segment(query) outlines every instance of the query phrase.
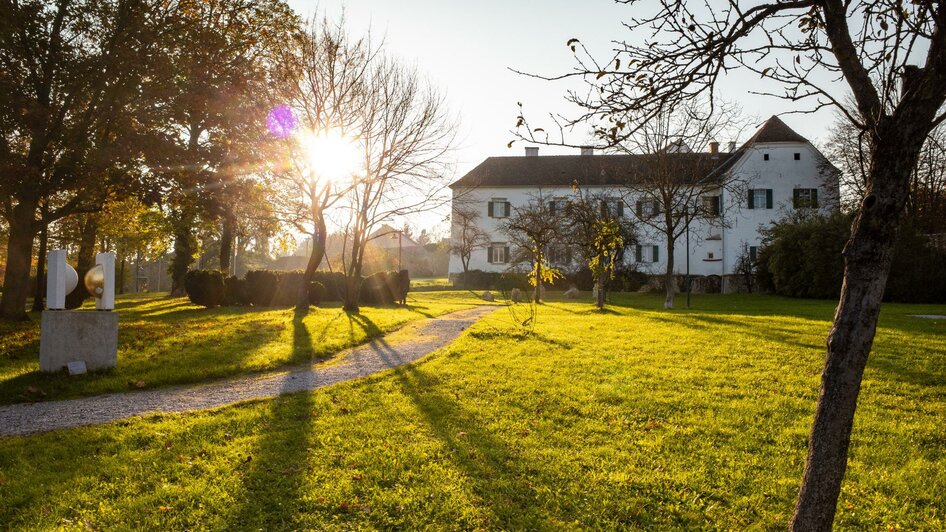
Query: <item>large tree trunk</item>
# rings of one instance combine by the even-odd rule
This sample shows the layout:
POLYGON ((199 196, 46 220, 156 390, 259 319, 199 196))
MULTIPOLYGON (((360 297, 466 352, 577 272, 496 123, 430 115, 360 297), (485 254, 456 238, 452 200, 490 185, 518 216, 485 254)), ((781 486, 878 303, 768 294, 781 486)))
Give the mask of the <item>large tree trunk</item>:
POLYGON ((32 310, 38 312, 44 310, 45 282, 45 268, 48 240, 48 225, 41 222, 39 249, 37 257, 36 280, 32 310))
POLYGON ((191 228, 191 224, 188 217, 182 215, 175 225, 174 230, 174 256, 172 260, 171 271, 171 297, 180 297, 185 295, 184 288, 184 278, 193 260, 193 241, 194 239, 191 228))
POLYGON ((235 234, 235 229, 236 221, 232 212, 228 209, 223 218, 220 245, 220 254, 219 256, 220 270, 229 275, 230 271, 231 259, 233 255, 233 246, 235 234))
POLYGON ((326 225, 323 216, 316 221, 315 234, 312 235, 312 249, 307 264, 302 283, 297 299, 296 310, 300 312, 307 312, 309 308, 309 287, 317 270, 323 259, 325 254, 326 240, 326 225))
POLYGON ((76 268, 80 275, 84 275, 85 272, 95 266, 95 243, 97 235, 97 219, 95 215, 89 214, 81 228, 79 245, 76 268))
POLYGON ((665 293, 665 298, 664 309, 672 309, 674 305, 674 300, 676 292, 676 281, 674 275, 674 242, 672 238, 667 238, 666 266, 664 279, 665 293))
POLYGON ((10 224, 7 251, 6 270, 4 280, 2 297, 0 295, 0 314, 4 319, 13 320, 27 320, 26 310, 26 302, 29 292, 29 277, 31 266, 32 250, 33 242, 38 226, 35 220, 36 202, 21 199, 19 203, 13 208, 13 216, 10 224))
POLYGON ((911 170, 916 162, 918 150, 925 133, 915 138, 887 123, 886 134, 878 133, 877 147, 871 157, 871 170, 867 194, 852 228, 852 235, 844 249, 845 271, 840 300, 827 341, 827 356, 813 426, 810 434, 804 475, 791 524, 792 531, 831 530, 846 464, 855 411, 862 377, 872 345, 885 286, 903 210, 908 194, 911 170))
POLYGON ((360 310, 359 303, 360 291, 362 282, 361 277, 361 266, 356 266, 351 274, 346 277, 346 284, 345 303, 343 309, 350 312, 357 312, 360 310))

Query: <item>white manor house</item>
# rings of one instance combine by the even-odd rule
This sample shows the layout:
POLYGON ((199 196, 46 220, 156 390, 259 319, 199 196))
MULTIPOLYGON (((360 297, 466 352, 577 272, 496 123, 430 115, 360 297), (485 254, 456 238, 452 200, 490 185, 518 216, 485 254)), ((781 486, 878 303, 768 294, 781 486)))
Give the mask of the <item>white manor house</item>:
MULTIPOLYGON (((703 205, 712 205, 718 216, 695 218, 690 225, 689 266, 691 275, 716 281, 705 284, 725 292, 738 290, 735 270, 737 258, 745 250, 754 258, 761 240, 759 229, 783 217, 795 209, 816 209, 826 212, 839 209, 839 185, 836 172, 814 146, 774 115, 738 150, 731 142, 727 151, 720 151, 716 142, 711 143, 706 152, 682 151, 672 155, 698 160, 700 171, 707 175, 691 177, 696 180, 712 175, 724 177, 716 181, 745 183, 739 193, 703 192, 703 205)), ((472 252, 468 269, 498 272, 513 269, 509 239, 501 229, 503 222, 514 210, 541 196, 556 201, 575 197, 574 182, 583 190, 616 199, 614 212, 619 216, 633 215, 629 209, 640 212, 642 201, 627 191, 634 189, 624 185, 639 167, 639 155, 598 155, 584 148, 579 155, 539 156, 537 148, 527 146, 525 156, 488 158, 451 185, 454 209, 458 207, 482 209, 475 225, 489 234, 489 244, 472 252)), ((666 270, 666 244, 663 234, 638 223, 636 227, 638 243, 623 254, 624 265, 646 273, 661 274, 666 270)), ((674 269, 681 276, 687 271, 686 238, 676 240, 674 269)), ((582 267, 576 256, 552 261, 553 266, 569 272, 582 267)), ((463 271, 460 256, 451 255, 448 273, 453 277, 463 271)), ((459 232, 455 215, 451 238, 457 239, 459 232)))

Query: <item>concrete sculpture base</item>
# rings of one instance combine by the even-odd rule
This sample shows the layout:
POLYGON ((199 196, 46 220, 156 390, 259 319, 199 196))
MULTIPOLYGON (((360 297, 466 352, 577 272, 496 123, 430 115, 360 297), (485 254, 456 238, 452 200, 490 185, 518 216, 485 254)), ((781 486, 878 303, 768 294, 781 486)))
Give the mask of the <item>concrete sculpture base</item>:
POLYGON ((118 326, 118 314, 110 311, 91 311, 47 310, 42 313, 40 348, 40 369, 44 372, 59 372, 71 362, 80 361, 84 362, 88 371, 92 371, 116 367, 117 360, 118 326))

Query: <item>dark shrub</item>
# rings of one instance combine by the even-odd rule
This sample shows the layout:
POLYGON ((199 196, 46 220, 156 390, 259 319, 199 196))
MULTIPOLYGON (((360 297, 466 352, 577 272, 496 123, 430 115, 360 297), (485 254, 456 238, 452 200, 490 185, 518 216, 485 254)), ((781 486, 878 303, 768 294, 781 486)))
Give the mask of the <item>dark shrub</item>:
POLYGON ((231 305, 249 306, 251 303, 247 289, 247 284, 244 279, 240 279, 234 276, 230 276, 225 279, 225 292, 224 305, 231 305))
POLYGON ((325 295, 326 291, 324 285, 317 281, 310 282, 308 293, 310 305, 315 306, 319 306, 321 302, 325 300, 325 295))
POLYGON ((387 272, 381 271, 366 277, 362 283, 359 300, 362 303, 372 305, 393 305, 397 299, 398 289, 398 276, 397 272, 387 272))
POLYGON ((223 304, 225 299, 225 285, 224 276, 222 272, 215 270, 192 270, 185 273, 184 284, 185 290, 190 300, 195 304, 211 308, 219 306, 223 304))
POLYGON ((300 271, 293 271, 291 272, 277 272, 277 277, 276 290, 269 306, 278 307, 287 307, 296 305, 304 276, 304 272, 300 271))
POLYGON ((472 270, 458 275, 456 285, 469 290, 487 290, 510 291, 514 288, 519 288, 524 290, 530 287, 528 281, 527 274, 516 272, 486 272, 479 270, 472 270))
POLYGON ((345 293, 345 275, 339 272, 316 271, 313 277, 313 281, 321 284, 324 288, 324 296, 321 301, 332 302, 341 302, 345 293))
MULTIPOLYGON (((850 235, 851 215, 835 214, 830 216, 793 217, 776 223, 763 231, 763 245, 756 262, 756 276, 761 290, 793 297, 824 298, 839 298, 843 275, 844 262, 841 254, 850 235)), ((885 301, 916 302, 946 302, 946 255, 930 247, 927 238, 906 225, 902 230, 896 247, 884 297, 885 301)))
POLYGON ((278 273, 267 270, 255 270, 253 271, 248 271, 245 277, 246 285, 246 289, 249 301, 255 306, 267 307, 272 305, 275 296, 278 284, 278 273))

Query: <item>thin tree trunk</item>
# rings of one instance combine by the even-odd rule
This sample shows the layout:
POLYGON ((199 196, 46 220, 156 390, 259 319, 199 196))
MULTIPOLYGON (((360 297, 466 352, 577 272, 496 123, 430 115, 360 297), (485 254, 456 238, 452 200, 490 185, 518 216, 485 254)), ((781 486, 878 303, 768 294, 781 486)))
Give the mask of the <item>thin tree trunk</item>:
POLYGON ((31 266, 32 248, 37 226, 35 221, 36 203, 21 199, 19 203, 13 208, 13 215, 9 229, 6 266, 2 295, 0 295, 0 314, 4 319, 13 320, 26 320, 27 316, 25 311, 29 290, 29 277, 31 266))
POLYGON ((536 274, 534 291, 533 298, 534 303, 540 303, 541 297, 542 273, 542 258, 540 255, 537 259, 536 268, 536 274))
POLYGON ((38 312, 44 310, 45 282, 45 268, 48 240, 48 224, 42 223, 40 234, 39 250, 37 255, 36 282, 32 310, 38 312))
POLYGON ((600 273, 596 280, 596 305, 598 309, 603 309, 605 305, 606 299, 606 273, 600 273))
POLYGON ((674 244, 673 239, 669 238, 667 240, 666 264, 664 284, 665 284, 665 298, 664 309, 673 309, 676 288, 676 284, 674 276, 674 244))
POLYGON ((123 255, 120 265, 120 269, 118 277, 118 294, 125 294, 125 279, 126 263, 126 259, 123 255))
MULTIPOLYGON (((909 189, 911 168, 915 165, 919 142, 905 134, 877 134, 882 141, 877 143, 876 151, 872 154, 870 184, 852 228, 852 235, 844 249, 845 275, 833 325, 827 340, 827 356, 813 425, 810 436, 803 479, 790 528, 797 531, 831 530, 847 461, 847 456, 861 381, 875 334, 877 321, 903 211, 909 189)), ((887 132, 897 131, 888 125, 887 132)))

